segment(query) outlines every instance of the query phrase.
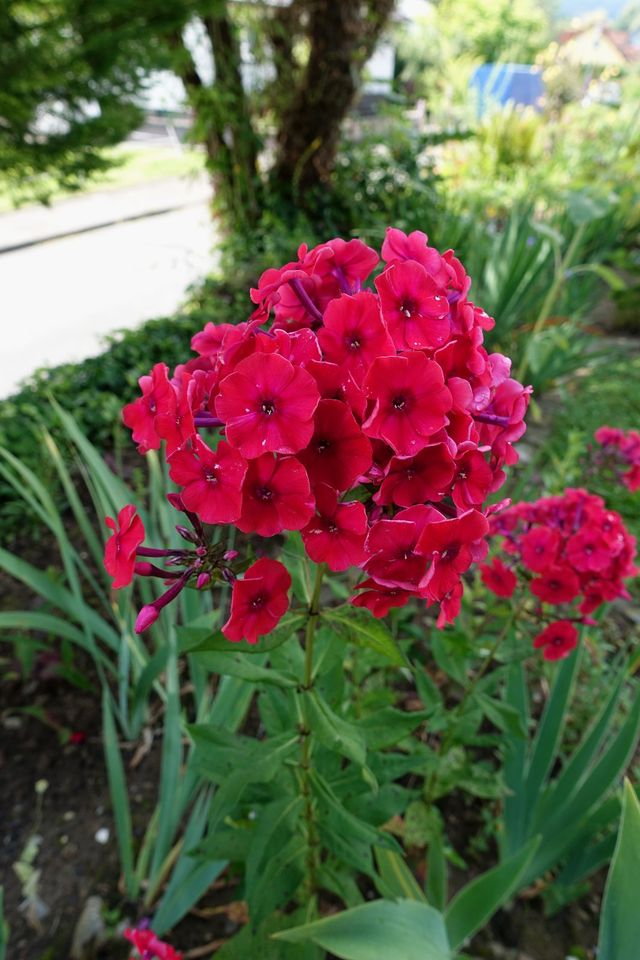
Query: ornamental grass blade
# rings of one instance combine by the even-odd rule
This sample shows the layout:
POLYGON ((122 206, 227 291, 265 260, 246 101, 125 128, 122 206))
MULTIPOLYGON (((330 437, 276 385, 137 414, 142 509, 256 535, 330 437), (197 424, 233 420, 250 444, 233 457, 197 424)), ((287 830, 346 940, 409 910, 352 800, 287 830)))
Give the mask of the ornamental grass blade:
POLYGON ((640 911, 638 907, 638 892, 640 888, 640 804, 629 782, 625 780, 622 817, 618 838, 606 885, 601 914, 598 955, 599 960, 637 960, 640 941, 640 911))
POLYGON ((452 954, 448 943, 443 917, 439 912, 426 904, 413 900, 377 900, 320 920, 274 934, 275 939, 293 943, 311 941, 343 960, 380 960, 385 957, 406 960, 451 960, 452 954))
POLYGON ((412 872, 401 855, 387 848, 375 847, 374 853, 379 876, 376 883, 380 893, 387 899, 408 899, 426 903, 427 898, 415 878, 412 872))
POLYGON ((126 779, 118 742, 108 689, 104 688, 102 697, 103 741, 108 780, 121 862, 127 895, 134 900, 139 892, 133 864, 133 835, 126 779))
POLYGON ((452 948, 457 949, 486 923, 500 907, 508 901, 519 888, 524 872, 531 861, 540 843, 540 837, 535 837, 519 851, 497 866, 478 877, 462 889, 454 898, 445 911, 446 928, 452 948))
MULTIPOLYGON (((503 812, 504 830, 501 840, 501 856, 506 857, 513 853, 522 846, 525 836, 525 809, 526 799, 522 786, 525 774, 528 744, 526 739, 512 735, 504 737, 504 778, 509 791, 504 800, 503 812)), ((522 663, 513 663, 508 670, 505 692, 505 700, 518 712, 524 729, 527 729, 529 718, 528 696, 525 671, 522 663)))

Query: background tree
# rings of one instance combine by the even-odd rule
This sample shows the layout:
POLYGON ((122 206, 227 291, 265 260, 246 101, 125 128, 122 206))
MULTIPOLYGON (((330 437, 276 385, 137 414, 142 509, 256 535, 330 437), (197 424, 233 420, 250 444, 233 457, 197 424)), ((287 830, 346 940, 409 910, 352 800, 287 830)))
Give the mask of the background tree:
POLYGON ((341 123, 354 99, 362 71, 393 8, 394 0, 293 0, 286 5, 215 0, 27 0, 7 0, 0 11, 0 178, 17 182, 42 199, 52 184, 76 188, 112 162, 104 149, 120 142, 141 123, 140 99, 152 69, 172 69, 181 79, 194 115, 193 138, 204 146, 219 213, 235 228, 251 228, 260 216, 262 190, 269 189, 303 206, 316 187, 326 184, 335 157, 341 123), (255 63, 268 62, 264 80, 247 89, 240 52, 241 32, 255 63), (202 69, 187 38, 195 25, 207 46, 212 66, 213 83, 202 69), (258 158, 266 142, 271 161, 265 175, 259 173, 258 158))

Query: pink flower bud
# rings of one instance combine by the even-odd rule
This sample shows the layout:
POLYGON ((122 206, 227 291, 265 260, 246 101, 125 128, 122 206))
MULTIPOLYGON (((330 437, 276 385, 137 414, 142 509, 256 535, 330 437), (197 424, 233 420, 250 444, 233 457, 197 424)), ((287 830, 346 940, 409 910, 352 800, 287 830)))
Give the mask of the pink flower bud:
POLYGON ((142 633, 155 623, 159 615, 159 611, 152 605, 145 605, 140 611, 136 620, 135 627, 135 632, 138 634, 142 633))
POLYGON ((198 575, 196 583, 197 589, 202 589, 208 585, 211 581, 211 577, 209 573, 205 573, 203 572, 198 575))

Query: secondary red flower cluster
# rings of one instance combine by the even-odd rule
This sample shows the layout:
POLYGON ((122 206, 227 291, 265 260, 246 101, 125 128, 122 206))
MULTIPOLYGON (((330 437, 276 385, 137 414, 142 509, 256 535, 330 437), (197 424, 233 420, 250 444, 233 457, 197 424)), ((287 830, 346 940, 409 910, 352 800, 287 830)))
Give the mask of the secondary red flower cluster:
POLYGON ((545 498, 532 503, 517 503, 491 518, 491 535, 500 537, 500 549, 508 558, 507 563, 496 557, 491 563, 481 567, 481 577, 486 586, 499 596, 510 597, 515 592, 519 578, 541 605, 541 614, 546 613, 543 604, 562 609, 562 619, 551 623, 535 638, 534 647, 543 648, 545 659, 559 659, 566 656, 578 643, 578 633, 575 624, 591 622, 588 616, 605 602, 628 595, 623 581, 638 572, 634 566, 636 542, 626 529, 619 514, 608 509, 602 499, 582 489, 567 489, 563 495, 545 498))
POLYGON ((640 432, 634 430, 624 431, 618 428, 603 426, 596 431, 595 436, 596 441, 601 445, 608 464, 616 468, 625 467, 620 474, 620 481, 632 492, 637 492, 640 488, 640 432))
MULTIPOLYGON (((359 240, 332 240, 309 250, 302 245, 296 261, 265 272, 251 295, 257 308, 249 321, 238 326, 209 324, 191 340, 198 356, 173 372, 161 363, 140 380, 142 396, 122 411, 141 453, 165 444, 170 476, 179 487, 179 505, 194 525, 201 524, 233 524, 245 533, 268 537, 287 531, 300 531, 309 558, 336 571, 360 567, 365 577, 352 601, 380 616, 414 596, 440 605, 439 624, 453 620, 460 607, 462 573, 486 555, 487 497, 504 483, 504 467, 518 460, 512 443, 522 436, 530 390, 510 377, 510 360, 483 347, 483 335, 495 322, 467 298, 471 281, 451 250, 441 255, 422 233, 389 229, 381 251, 385 266, 374 280, 375 291, 361 289, 379 262, 378 254, 359 240)), ((277 561, 259 560, 234 584, 231 619, 223 628, 229 639, 253 639, 269 630, 285 610, 289 576, 277 561)), ((189 576, 214 575, 202 538, 202 557, 189 576)), ((132 573, 141 550, 129 550, 121 533, 121 551, 132 573)), ((231 578, 235 569, 217 557, 218 571, 231 578)))
MULTIPOLYGON (((158 938, 152 930, 148 928, 141 927, 133 929, 125 929, 124 936, 135 948, 138 953, 141 960, 182 960, 182 953, 178 952, 168 944, 158 938)), ((133 955, 131 960, 134 960, 133 955)))

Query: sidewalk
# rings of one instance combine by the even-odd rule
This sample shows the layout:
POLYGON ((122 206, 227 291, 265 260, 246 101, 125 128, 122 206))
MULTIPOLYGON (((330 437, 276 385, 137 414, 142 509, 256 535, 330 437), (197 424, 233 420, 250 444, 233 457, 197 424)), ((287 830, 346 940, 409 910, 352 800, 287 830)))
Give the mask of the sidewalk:
POLYGON ((150 318, 174 313, 184 300, 187 289, 211 271, 216 262, 215 245, 217 239, 210 214, 210 186, 204 176, 195 180, 167 179, 61 201, 51 208, 35 207, 0 215, 0 278, 0 321, 4 334, 0 360, 0 398, 10 395, 35 368, 79 360, 101 352, 104 336, 119 329, 132 328, 150 318))
POLYGON ((107 189, 58 201, 50 207, 35 205, 0 215, 0 254, 22 249, 35 244, 161 213, 207 202, 211 195, 211 186, 206 174, 191 178, 172 178, 152 181, 118 189, 107 189))

